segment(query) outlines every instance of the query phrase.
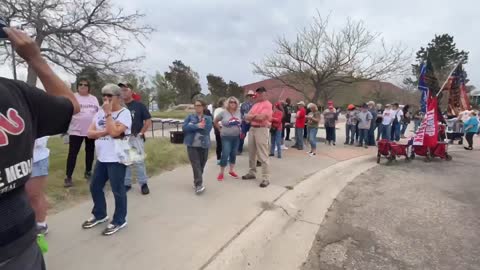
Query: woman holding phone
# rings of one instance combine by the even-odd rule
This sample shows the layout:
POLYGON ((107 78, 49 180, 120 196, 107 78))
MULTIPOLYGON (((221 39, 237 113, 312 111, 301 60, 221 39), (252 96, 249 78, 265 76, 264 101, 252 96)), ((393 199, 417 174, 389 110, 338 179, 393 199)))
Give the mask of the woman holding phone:
POLYGON ((195 192, 197 195, 202 193, 206 190, 203 184, 203 174, 206 163, 208 159, 208 155, 210 144, 210 134, 212 127, 212 118, 204 113, 207 105, 205 101, 201 100, 197 100, 194 104, 195 108, 195 113, 188 115, 185 119, 183 125, 184 139, 184 143, 187 147, 187 152, 193 171, 195 192))

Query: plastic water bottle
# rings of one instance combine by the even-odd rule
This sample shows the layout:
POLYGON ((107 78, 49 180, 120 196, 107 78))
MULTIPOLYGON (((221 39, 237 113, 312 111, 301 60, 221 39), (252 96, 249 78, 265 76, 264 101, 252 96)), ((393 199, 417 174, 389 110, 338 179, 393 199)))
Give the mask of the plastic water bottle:
POLYGON ((38 234, 37 237, 37 243, 43 255, 44 254, 48 252, 48 242, 46 240, 44 235, 42 234, 38 234))

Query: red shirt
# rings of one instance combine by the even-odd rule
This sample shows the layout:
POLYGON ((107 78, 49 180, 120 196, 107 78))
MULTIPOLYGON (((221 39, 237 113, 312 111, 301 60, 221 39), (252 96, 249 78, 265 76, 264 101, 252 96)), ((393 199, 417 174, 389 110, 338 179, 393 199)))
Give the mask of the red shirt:
POLYGON ((283 112, 279 110, 275 111, 274 110, 272 117, 272 127, 277 129, 278 130, 282 130, 282 126, 283 112))
POLYGON ((272 113, 273 112, 272 105, 268 100, 267 100, 255 103, 251 109, 248 114, 251 115, 258 115, 262 114, 263 115, 267 115, 266 119, 262 121, 254 120, 251 123, 252 126, 269 127, 270 127, 271 123, 272 113))
POLYGON ((305 127, 306 117, 306 112, 305 108, 301 107, 297 112, 296 116, 296 120, 295 127, 298 128, 303 128, 305 127))

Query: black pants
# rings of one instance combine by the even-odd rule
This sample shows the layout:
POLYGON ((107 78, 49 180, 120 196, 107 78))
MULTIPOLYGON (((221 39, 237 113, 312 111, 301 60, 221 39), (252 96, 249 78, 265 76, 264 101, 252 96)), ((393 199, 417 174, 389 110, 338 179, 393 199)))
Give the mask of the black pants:
POLYGON ((94 160, 95 140, 87 138, 82 136, 70 135, 69 138, 69 151, 67 160, 66 171, 66 176, 70 178, 72 177, 76 164, 78 154, 81 147, 83 141, 85 140, 85 172, 92 172, 92 165, 94 160))
POLYGON ((465 136, 468 143, 468 147, 471 147, 469 148, 473 147, 473 136, 476 134, 472 132, 467 132, 465 136))
POLYGON ((220 133, 220 130, 219 130, 215 128, 214 127, 214 131, 216 143, 216 151, 217 161, 221 159, 222 149, 222 141, 220 133))
POLYGON ((206 163, 208 159, 208 149, 199 147, 192 147, 188 146, 187 149, 188 156, 192 167, 194 178, 194 183, 195 187, 203 185, 203 174, 206 163))
POLYGON ((290 140, 290 135, 291 127, 289 122, 287 126, 287 123, 283 123, 282 136, 285 140, 290 140))

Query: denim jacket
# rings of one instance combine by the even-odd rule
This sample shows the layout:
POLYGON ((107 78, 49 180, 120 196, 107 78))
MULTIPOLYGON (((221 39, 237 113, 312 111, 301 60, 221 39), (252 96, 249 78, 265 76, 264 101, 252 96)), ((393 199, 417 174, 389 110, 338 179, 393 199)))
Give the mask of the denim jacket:
POLYGON ((202 134, 201 139, 202 148, 208 149, 211 143, 210 139, 210 135, 213 125, 212 117, 210 116, 204 115, 205 121, 205 128, 201 129, 197 126, 200 121, 198 115, 194 114, 189 114, 185 119, 183 124, 184 140, 184 144, 188 146, 192 146, 196 132, 202 134))

